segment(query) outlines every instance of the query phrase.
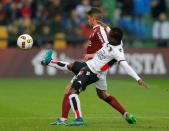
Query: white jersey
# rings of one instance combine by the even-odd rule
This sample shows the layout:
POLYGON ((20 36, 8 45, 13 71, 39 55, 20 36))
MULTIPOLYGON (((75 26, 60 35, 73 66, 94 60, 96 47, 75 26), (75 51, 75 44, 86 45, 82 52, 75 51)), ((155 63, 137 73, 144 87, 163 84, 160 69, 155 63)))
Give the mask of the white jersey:
POLYGON ((125 60, 124 54, 123 50, 122 45, 114 46, 107 43, 101 48, 101 49, 97 51, 93 58, 94 59, 89 60, 86 62, 88 66, 92 72, 97 74, 101 72, 102 71, 106 70, 112 65, 117 62, 122 61, 120 60, 125 60))

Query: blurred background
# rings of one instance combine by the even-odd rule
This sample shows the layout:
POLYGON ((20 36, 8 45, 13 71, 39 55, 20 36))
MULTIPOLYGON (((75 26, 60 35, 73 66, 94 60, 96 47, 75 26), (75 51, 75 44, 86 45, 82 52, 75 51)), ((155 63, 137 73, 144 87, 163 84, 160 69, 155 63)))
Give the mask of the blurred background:
POLYGON ((16 40, 18 36, 24 33, 30 34, 34 40, 34 46, 41 47, 47 44, 50 44, 56 48, 71 48, 76 47, 85 48, 87 45, 87 39, 90 33, 90 29, 87 21, 87 16, 85 12, 93 6, 101 8, 103 12, 104 17, 103 22, 112 26, 119 26, 123 28, 125 32, 124 44, 128 47, 168 47, 169 43, 168 41, 169 37, 169 19, 168 15, 169 9, 169 0, 72 0, 74 1, 68 0, 0 0, 0 48, 15 47, 16 45, 16 40), (3 38, 6 41, 2 41, 3 38), (58 38, 61 41, 57 41, 58 38))
MULTIPOLYGON (((6 54, 11 55, 6 61, 8 61, 6 65, 2 63, 0 65, 2 71, 0 72, 1 76, 7 76, 2 74, 6 69, 8 73, 7 65, 12 62, 11 57, 14 59, 22 59, 17 61, 22 61, 29 58, 29 63, 24 67, 30 66, 31 70, 35 69, 34 65, 37 65, 46 51, 39 53, 40 49, 52 48, 56 51, 55 58, 70 61, 74 59, 82 59, 88 44, 88 39, 91 29, 88 24, 86 12, 92 7, 100 7, 104 16, 103 22, 111 26, 119 26, 123 29, 125 33, 123 41, 126 52, 126 56, 129 62, 132 66, 139 74, 154 75, 161 75, 168 76, 169 61, 167 57, 169 54, 169 32, 169 0, 0 0, 0 56, 2 60, 6 54), (15 48, 17 39, 23 33, 29 34, 33 37, 34 43, 34 48, 29 51, 22 53, 19 49, 15 48), (16 57, 10 52, 13 50, 22 54, 16 57), (28 55, 33 55, 31 56, 27 58, 28 55), (37 55, 42 53, 43 55, 37 55)), ((39 74, 43 74, 40 64, 36 71, 39 70, 39 74)), ((15 65, 20 69, 24 65, 19 63, 15 65)), ((118 69, 113 69, 109 72, 113 73, 118 69)), ((125 74, 120 69, 117 73, 125 74)), ((27 76, 24 69, 23 76, 27 76)), ((16 68, 12 70, 16 72, 16 68)), ((18 75, 18 72, 14 76, 18 75)))

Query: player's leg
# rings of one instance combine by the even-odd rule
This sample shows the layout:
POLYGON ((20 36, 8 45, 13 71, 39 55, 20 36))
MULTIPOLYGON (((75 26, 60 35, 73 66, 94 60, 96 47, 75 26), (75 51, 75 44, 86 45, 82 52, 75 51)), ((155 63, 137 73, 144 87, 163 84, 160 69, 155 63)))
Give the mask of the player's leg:
POLYGON ((100 98, 110 105, 122 114, 122 115, 130 124, 134 124, 136 123, 136 119, 125 110, 124 108, 114 96, 110 95, 107 91, 107 86, 106 79, 101 79, 95 83, 96 87, 96 91, 99 98, 100 98))
POLYGON ((78 94, 76 90, 77 89, 71 88, 69 92, 70 94, 69 95, 69 99, 72 111, 73 111, 75 115, 75 120, 71 123, 65 125, 67 126, 84 126, 85 125, 82 118, 82 114, 81 109, 80 100, 78 96, 78 94))
POLYGON ((83 68, 82 68, 78 75, 77 74, 77 78, 74 81, 72 85, 72 87, 69 91, 69 98, 71 107, 75 115, 75 119, 74 122, 71 123, 66 125, 67 126, 84 126, 84 123, 82 117, 80 102, 78 95, 80 92, 85 90, 87 86, 88 85, 93 83, 97 81, 98 80, 97 75, 93 74, 89 69, 87 66, 83 68))
POLYGON ((52 58, 52 50, 48 50, 45 57, 41 62, 42 65, 46 65, 59 69, 64 71, 67 70, 67 71, 71 71, 76 75, 78 74, 81 68, 86 66, 86 63, 81 61, 76 61, 72 63, 70 63, 63 61, 53 61, 52 58))
POLYGON ((71 106, 70 105, 69 98, 69 94, 68 94, 70 89, 72 85, 72 80, 68 85, 65 90, 64 96, 62 102, 62 114, 61 118, 57 118, 59 119, 55 122, 49 124, 52 125, 60 125, 68 123, 67 122, 68 116, 71 106))
POLYGON ((71 107, 70 105, 69 96, 69 91, 72 86, 73 81, 76 79, 76 76, 74 76, 69 84, 65 90, 64 99, 63 97, 62 106, 62 118, 67 119, 68 117, 69 112, 71 107))
POLYGON ((52 59, 52 55, 53 51, 52 50, 48 50, 46 53, 45 57, 41 62, 42 65, 46 66, 47 65, 61 70, 66 71, 67 71, 71 70, 71 68, 73 64, 68 62, 60 61, 53 61, 52 59))
POLYGON ((76 79, 76 76, 74 76, 71 81, 65 89, 64 97, 62 101, 62 114, 61 118, 60 118, 55 122, 50 124, 53 125, 57 125, 66 124, 67 122, 68 116, 71 106, 70 107, 69 95, 69 91, 72 86, 73 81, 76 79))

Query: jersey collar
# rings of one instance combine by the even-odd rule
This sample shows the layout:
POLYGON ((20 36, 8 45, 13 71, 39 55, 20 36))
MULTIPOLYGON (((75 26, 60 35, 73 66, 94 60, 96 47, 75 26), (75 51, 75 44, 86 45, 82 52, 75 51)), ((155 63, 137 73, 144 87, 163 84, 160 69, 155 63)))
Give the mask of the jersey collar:
POLYGON ((93 29, 99 26, 101 25, 95 25, 93 28, 93 29))
POLYGON ((119 46, 121 44, 117 44, 113 42, 111 42, 107 43, 113 46, 119 46))

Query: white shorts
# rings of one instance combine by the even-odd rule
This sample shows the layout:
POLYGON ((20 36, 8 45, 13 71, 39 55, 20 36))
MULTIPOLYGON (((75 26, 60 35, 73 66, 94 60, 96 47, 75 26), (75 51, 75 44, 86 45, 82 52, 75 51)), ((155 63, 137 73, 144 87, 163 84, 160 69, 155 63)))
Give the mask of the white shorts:
POLYGON ((106 78, 108 70, 107 70, 103 72, 102 72, 98 75, 97 75, 99 79, 96 83, 95 81, 95 85, 97 89, 103 90, 107 90, 107 82, 106 78))
MULTIPOLYGON (((105 70, 107 71, 101 72, 98 76, 99 80, 96 82, 95 83, 95 87, 98 89, 103 90, 107 90, 107 83, 106 79, 107 73, 109 71, 105 70)), ((72 84, 73 82, 76 78, 76 76, 74 76, 71 81, 72 84)))

